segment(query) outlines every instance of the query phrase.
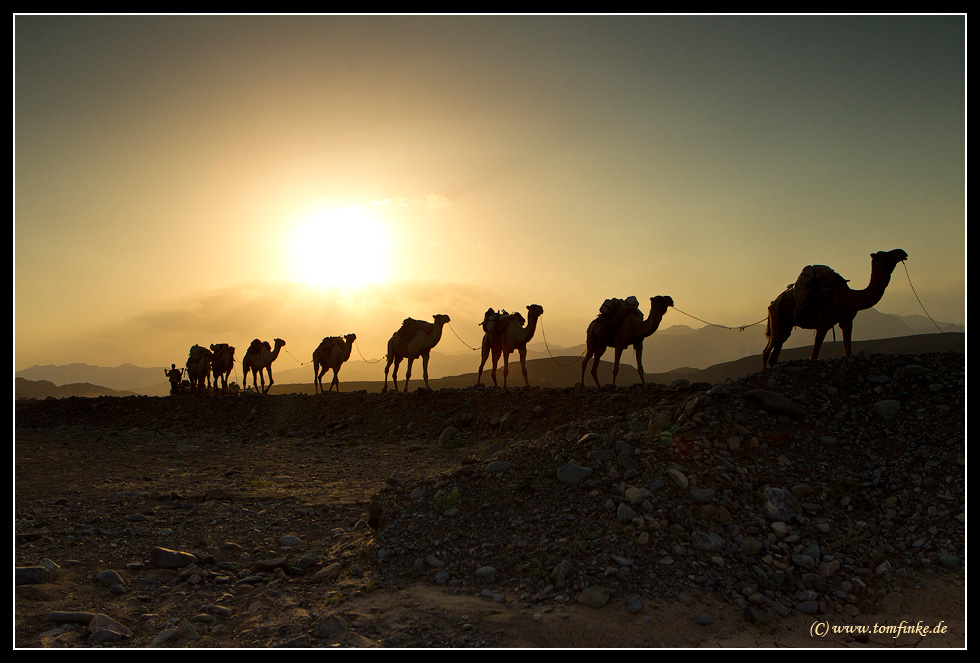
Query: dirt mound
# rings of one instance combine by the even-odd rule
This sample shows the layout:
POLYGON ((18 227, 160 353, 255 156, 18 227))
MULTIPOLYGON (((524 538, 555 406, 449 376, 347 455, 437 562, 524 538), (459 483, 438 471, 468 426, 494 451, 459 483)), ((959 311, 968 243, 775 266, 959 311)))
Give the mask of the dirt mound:
POLYGON ((957 353, 908 356, 862 355, 835 361, 782 363, 775 371, 717 385, 680 383, 603 389, 475 388, 403 394, 334 393, 317 396, 69 399, 19 402, 16 407, 16 566, 53 570, 45 579, 16 586, 16 646, 503 646, 962 646, 965 629, 962 589, 965 562, 964 355, 957 353), (934 625, 942 619, 946 633, 850 633, 814 639, 810 626, 934 625), (185 564, 169 569, 155 548, 187 553, 185 564), (108 614, 121 629, 102 628, 77 614, 108 614))

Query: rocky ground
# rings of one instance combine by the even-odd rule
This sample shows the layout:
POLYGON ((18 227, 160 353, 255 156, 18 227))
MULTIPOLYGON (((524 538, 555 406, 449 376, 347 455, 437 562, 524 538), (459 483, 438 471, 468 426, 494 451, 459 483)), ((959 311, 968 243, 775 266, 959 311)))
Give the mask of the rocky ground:
POLYGON ((15 647, 588 647, 965 646, 965 361, 962 353, 912 355, 858 355, 847 359, 780 363, 777 370, 715 385, 686 383, 597 389, 480 388, 376 394, 71 399, 17 402, 15 417, 15 647))

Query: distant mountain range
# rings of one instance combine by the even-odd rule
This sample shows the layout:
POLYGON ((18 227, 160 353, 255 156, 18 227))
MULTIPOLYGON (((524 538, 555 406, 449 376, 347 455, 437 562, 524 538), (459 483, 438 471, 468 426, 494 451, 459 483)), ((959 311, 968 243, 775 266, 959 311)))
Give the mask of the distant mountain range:
MULTIPOLYGON (((765 344, 763 323, 741 331, 708 326, 696 329, 682 324, 662 328, 644 342, 644 369, 648 375, 692 375, 709 368, 744 360, 747 366, 754 362, 756 366, 745 372, 756 372, 761 365, 761 351, 765 344)), ((169 384, 164 375, 164 367, 148 368, 125 364, 115 368, 76 364, 35 366, 16 372, 15 376, 33 382, 46 381, 52 386, 85 385, 111 392, 130 392, 143 395, 162 396, 169 394, 169 384)), ((854 342, 920 336, 948 336, 962 350, 965 344, 965 326, 940 322, 941 335, 931 320, 923 316, 897 316, 870 309, 859 314, 854 334, 854 342)), ((569 347, 546 346, 539 332, 528 346, 528 359, 538 375, 547 365, 560 366, 578 382, 585 344, 569 347)), ((430 381, 456 377, 460 383, 474 384, 480 360, 479 352, 449 354, 433 351, 429 364, 430 381)), ((354 354, 339 372, 342 384, 384 382, 384 361, 355 359, 358 355, 356 345, 354 354)), ((272 368, 276 383, 274 392, 286 385, 312 385, 313 370, 311 365, 296 366, 297 360, 288 355, 281 355, 272 368)), ((791 358, 791 348, 810 348, 813 340, 813 331, 797 329, 786 345, 780 360, 791 358)), ((637 376, 632 348, 622 354, 620 381, 637 376)), ((821 357, 842 356, 842 350, 835 347, 833 335, 828 335, 821 357)), ((510 385, 522 383, 516 352, 511 358, 510 385)), ((421 386, 422 368, 419 360, 413 366, 412 386, 421 386)), ((17 397, 62 397, 53 394, 23 396, 19 380, 16 386, 17 397)), ((489 373, 491 368, 489 359, 484 369, 483 384, 491 384, 489 373)), ((242 383, 237 357, 233 381, 242 383)), ((612 362, 613 350, 607 350, 602 360, 612 362)), ((404 377, 406 365, 403 361, 399 371, 399 380, 404 377)), ((498 366, 498 380, 502 380, 502 361, 498 366)), ((50 387, 31 387, 38 393, 50 387)), ((571 378, 554 378, 562 384, 571 378)), ((324 377, 325 382, 332 377, 332 371, 324 377)))
POLYGON ((32 381, 18 376, 15 380, 15 394, 17 399, 30 398, 42 399, 49 398, 65 398, 73 396, 83 397, 116 396, 122 397, 137 395, 133 392, 112 390, 101 386, 85 383, 75 383, 58 386, 47 380, 32 381))

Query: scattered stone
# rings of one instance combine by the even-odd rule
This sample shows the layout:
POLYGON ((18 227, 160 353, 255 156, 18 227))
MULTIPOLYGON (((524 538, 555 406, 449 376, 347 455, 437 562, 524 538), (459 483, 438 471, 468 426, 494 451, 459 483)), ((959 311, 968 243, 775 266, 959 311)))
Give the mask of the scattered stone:
POLYGON ((122 585, 124 584, 123 580, 119 573, 113 570, 106 570, 100 572, 95 575, 95 580, 110 588, 122 585))
POLYGON ((783 522, 802 519, 803 509, 799 502, 792 492, 780 488, 767 487, 764 492, 764 500, 763 509, 766 516, 770 521, 781 521, 783 522))
POLYGON ((667 472, 670 477, 675 483, 678 486, 683 489, 687 489, 689 484, 687 476, 679 470, 675 468, 670 468, 667 472))
POLYGON ((600 608, 605 606, 609 601, 611 597, 611 592, 607 589, 603 587, 589 587, 580 592, 577 597, 578 602, 593 608, 600 608))
POLYGON ((50 570, 43 566, 34 566, 30 567, 15 567, 15 585, 36 584, 49 582, 52 578, 50 570))
POLYGON ((170 569, 178 569, 197 562, 197 557, 191 553, 173 550, 160 547, 155 547, 150 551, 149 560, 152 565, 159 568, 170 569))
POLYGON ((898 414, 901 409, 901 403, 896 400, 881 400, 874 403, 873 407, 875 411, 883 420, 888 421, 894 418, 898 414))
POLYGON ((805 413, 800 407, 781 394, 761 389, 752 389, 743 394, 744 398, 756 404, 763 410, 771 414, 785 416, 795 419, 799 419, 803 417, 805 413))
POLYGON ((592 467, 590 468, 570 463, 560 467, 557 471, 557 477, 560 482, 571 485, 579 485, 588 479, 593 473, 592 467))
POLYGON ((444 447, 450 444, 459 438, 462 432, 457 428, 450 426, 443 430, 438 439, 439 445, 444 447))
POLYGON ((109 631, 119 634, 119 639, 132 637, 133 633, 130 629, 109 616, 100 613, 94 615, 87 625, 89 632, 105 631, 109 631))

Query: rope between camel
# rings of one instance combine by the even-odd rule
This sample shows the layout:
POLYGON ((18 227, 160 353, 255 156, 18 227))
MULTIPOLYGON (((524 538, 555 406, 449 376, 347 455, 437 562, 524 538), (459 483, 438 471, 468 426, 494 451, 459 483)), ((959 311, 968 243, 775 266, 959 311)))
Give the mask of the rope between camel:
POLYGON ((940 333, 946 333, 935 321, 927 311, 919 298, 912 283, 907 267, 906 261, 903 260, 902 263, 905 270, 910 287, 917 301, 925 314, 934 325, 938 329, 940 333))
POLYGON ((296 358, 287 350, 283 347, 283 350, 301 366, 303 366, 312 363, 312 360, 308 362, 302 362, 296 358))
POLYGON ((478 348, 469 345, 456 333, 451 324, 447 323, 453 333, 462 344, 474 351, 478 350, 478 348))
POLYGON ((378 359, 374 360, 369 360, 365 358, 363 354, 360 350, 359 345, 355 339, 354 344, 357 349, 358 353, 361 357, 362 360, 369 364, 374 364, 379 362, 386 358, 384 356, 378 359))
POLYGON ((673 307, 675 311, 711 326, 729 330, 734 330, 743 331, 748 328, 762 323, 767 321, 768 318, 764 318, 756 322, 744 325, 733 327, 713 323, 703 320, 681 310, 673 307))
POLYGON ((543 323, 539 318, 538 324, 541 328, 541 331, 544 342, 549 355, 554 362, 563 367, 570 366, 578 362, 585 354, 585 350, 576 358, 571 362, 567 363, 560 362, 552 353, 546 337, 543 323))

